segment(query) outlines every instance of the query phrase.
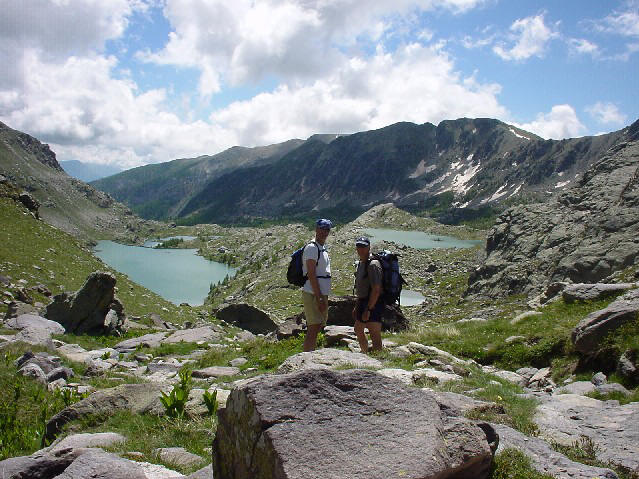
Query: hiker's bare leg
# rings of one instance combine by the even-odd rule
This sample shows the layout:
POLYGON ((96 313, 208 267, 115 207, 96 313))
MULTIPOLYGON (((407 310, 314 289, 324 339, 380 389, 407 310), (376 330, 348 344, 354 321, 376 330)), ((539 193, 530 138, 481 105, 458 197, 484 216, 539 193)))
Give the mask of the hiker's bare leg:
POLYGON ((365 333, 364 329, 366 324, 360 321, 355 321, 354 330, 356 334, 360 347, 362 353, 368 353, 368 340, 365 333))
POLYGON ((303 346, 304 352, 309 352, 315 350, 316 346, 318 333, 323 330, 324 324, 312 324, 307 326, 307 331, 303 346))
POLYGON ((372 343, 372 351, 381 351, 382 349, 381 326, 383 325, 379 322, 369 322, 367 325, 371 337, 372 343))

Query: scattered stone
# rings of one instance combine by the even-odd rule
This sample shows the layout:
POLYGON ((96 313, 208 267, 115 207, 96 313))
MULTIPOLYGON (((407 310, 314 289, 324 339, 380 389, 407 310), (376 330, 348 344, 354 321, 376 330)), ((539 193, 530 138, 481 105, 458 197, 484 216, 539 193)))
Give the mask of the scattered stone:
POLYGON ((113 349, 120 351, 131 351, 135 350, 139 347, 155 348, 160 346, 161 342, 163 341, 167 334, 168 333, 162 332, 158 332, 144 335, 136 338, 132 338, 121 342, 115 345, 113 349))
POLYGON ((292 317, 288 318, 277 326, 276 335, 277 339, 280 340, 288 338, 297 336, 307 329, 304 320, 304 315, 305 314, 301 313, 292 317))
POLYGON ((298 353, 286 359, 280 366, 277 371, 279 373, 287 373, 299 370, 312 369, 327 369, 344 368, 348 367, 353 368, 366 368, 381 369, 383 366, 381 362, 362 353, 346 351, 330 348, 325 348, 314 351, 298 353))
POLYGON ((240 374, 240 369, 237 367, 212 366, 211 367, 195 370, 193 371, 192 376, 194 378, 200 378, 204 379, 230 376, 234 376, 240 374))
POLYGON ((32 314, 23 314, 9 320, 5 323, 9 328, 20 330, 27 329, 42 329, 50 332, 51 335, 59 335, 65 333, 65 329, 60 323, 32 314))
POLYGON ((411 478, 464 476, 480 479, 487 477, 498 438, 487 424, 478 425, 464 418, 448 416, 442 413, 436 400, 431 394, 416 388, 406 388, 397 382, 370 371, 361 370, 347 371, 309 370, 285 375, 265 376, 249 381, 233 390, 227 405, 218 415, 218 426, 213 449, 214 476, 235 479, 335 477, 346 479, 360 477, 365 470, 367 477, 402 477, 411 478), (351 447, 335 447, 337 443, 362 445, 354 455, 351 447), (318 457, 321 457, 321 474, 316 470, 318 457))
POLYGON ((626 378, 631 380, 635 380, 639 379, 639 369, 637 359, 637 353, 634 351, 629 349, 624 352, 618 361, 617 368, 617 373, 622 376, 626 378))
POLYGON ((572 303, 576 301, 590 301, 603 299, 624 292, 637 286, 633 283, 609 284, 604 284, 600 283, 590 284, 579 283, 566 286, 562 293, 563 300, 567 303, 572 303))
POLYGON ((203 462, 203 458, 195 454, 190 453, 185 449, 181 447, 171 447, 169 448, 160 448, 153 450, 153 454, 162 461, 171 465, 181 467, 192 467, 200 464, 203 462))
POLYGON ((161 342, 170 344, 182 342, 191 343, 196 343, 200 341, 216 341, 222 339, 222 334, 214 330, 213 328, 205 326, 206 327, 201 327, 176 331, 161 342))
POLYGON ((347 339, 350 340, 357 341, 356 335, 352 326, 340 326, 330 325, 325 327, 323 332, 326 346, 331 347, 337 345, 343 344, 343 340, 347 339))
POLYGON ((229 361, 229 365, 232 367, 238 368, 242 366, 248 362, 248 360, 247 359, 243 357, 239 357, 229 361))
POLYGON ((618 479, 617 475, 609 469, 590 466, 572 461, 563 455, 557 452, 545 441, 541 439, 527 436, 507 426, 500 424, 491 424, 499 436, 499 446, 496 452, 500 453, 507 449, 515 449, 520 451, 530 459, 532 467, 540 473, 560 478, 568 477, 572 479, 618 479))
POLYGON ((639 312, 639 288, 628 292, 616 300, 607 307, 601 310, 595 311, 579 322, 572 332, 571 338, 576 350, 585 354, 589 354, 597 350, 597 347, 603 337, 609 332, 615 329, 629 321, 636 320, 639 312))
POLYGON ((526 338, 523 336, 517 335, 513 335, 515 336, 510 336, 503 341, 507 344, 518 343, 520 343, 525 342, 526 338))
POLYGON ((54 441, 45 451, 52 453, 70 448, 101 448, 110 446, 118 443, 122 443, 126 441, 126 438, 120 434, 111 432, 105 432, 101 433, 84 433, 72 434, 62 439, 54 441))
POLYGON ((592 383, 596 386, 600 386, 607 383, 607 378, 605 374, 601 372, 597 372, 599 373, 594 374, 591 380, 592 383))

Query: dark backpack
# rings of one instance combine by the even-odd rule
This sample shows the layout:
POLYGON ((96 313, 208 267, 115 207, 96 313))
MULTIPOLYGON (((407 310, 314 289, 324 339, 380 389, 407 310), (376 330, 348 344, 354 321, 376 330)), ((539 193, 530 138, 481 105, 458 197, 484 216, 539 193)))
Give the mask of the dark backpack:
MULTIPOLYGON (((386 250, 373 254, 371 259, 375 259, 380 262, 382 269, 382 290, 381 297, 384 303, 390 305, 399 304, 403 284, 407 284, 399 270, 399 255, 386 250)), ((368 268, 366 268, 365 276, 368 274, 368 268)))
MULTIPOLYGON (((302 259, 304 250, 307 244, 296 250, 291 256, 287 272, 287 279, 289 283, 298 286, 303 286, 307 280, 307 276, 303 272, 302 259)), ((318 247, 318 257, 316 262, 316 266, 319 262, 320 254, 320 248, 315 241, 310 241, 318 247)))

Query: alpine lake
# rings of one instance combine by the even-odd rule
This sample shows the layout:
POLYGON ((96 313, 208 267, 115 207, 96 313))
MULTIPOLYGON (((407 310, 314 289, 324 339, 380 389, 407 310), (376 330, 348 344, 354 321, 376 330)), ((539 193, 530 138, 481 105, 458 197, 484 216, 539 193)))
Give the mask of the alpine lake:
MULTIPOLYGON (((224 264, 208 260, 198 255, 196 249, 159 249, 153 248, 161 242, 177 238, 187 241, 194 238, 187 236, 174 236, 172 237, 146 241, 143 246, 129 246, 106 240, 99 241, 94 251, 95 255, 107 264, 121 273, 126 274, 132 280, 175 304, 187 303, 193 306, 202 305, 209 291, 210 285, 222 282, 226 276, 234 276, 236 269, 224 264)), ((364 232, 369 236, 373 245, 377 241, 386 241, 419 249, 448 248, 460 248, 473 247, 482 241, 462 240, 456 238, 414 231, 368 228, 364 232)), ((420 293, 403 289, 400 301, 401 306, 411 306, 419 304, 425 299, 420 293)))

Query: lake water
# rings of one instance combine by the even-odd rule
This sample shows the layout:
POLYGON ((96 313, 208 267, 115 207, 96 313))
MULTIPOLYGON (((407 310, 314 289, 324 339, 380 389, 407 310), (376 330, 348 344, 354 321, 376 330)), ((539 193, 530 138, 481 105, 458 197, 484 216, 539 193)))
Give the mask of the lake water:
POLYGON ((95 255, 107 264, 118 271, 125 274, 132 280, 176 304, 185 303, 192 305, 202 305, 209 291, 210 284, 222 282, 226 275, 231 276, 235 274, 236 269, 223 264, 211 261, 197 255, 195 249, 155 249, 148 247, 128 246, 106 240, 99 241, 94 251, 95 255))
POLYGON ((421 304, 425 298, 421 293, 415 291, 407 290, 403 289, 400 296, 400 306, 412 306, 421 304))
POLYGON ((391 241, 395 243, 419 249, 452 248, 466 248, 475 246, 484 242, 477 240, 463 240, 447 236, 429 234, 417 231, 408 231, 371 228, 364 231, 369 236, 372 242, 377 241, 391 241))

